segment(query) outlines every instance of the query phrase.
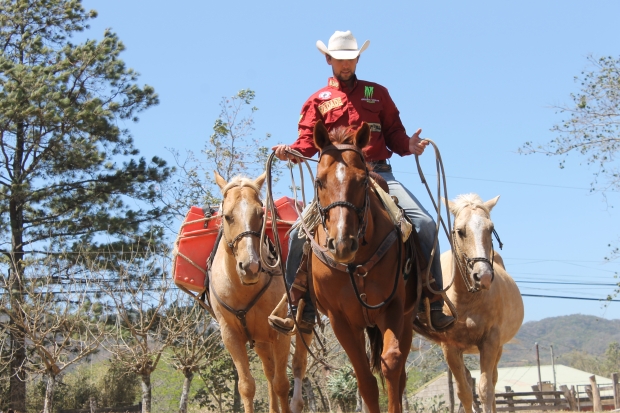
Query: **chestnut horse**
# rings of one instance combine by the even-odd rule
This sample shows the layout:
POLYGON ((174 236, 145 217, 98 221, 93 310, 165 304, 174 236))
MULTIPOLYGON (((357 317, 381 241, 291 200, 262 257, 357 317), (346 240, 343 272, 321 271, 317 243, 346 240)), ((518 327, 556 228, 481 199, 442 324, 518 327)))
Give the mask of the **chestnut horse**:
POLYGON ((356 133, 341 128, 329 133, 320 120, 314 127, 314 142, 320 153, 316 174, 315 189, 321 221, 311 242, 313 254, 311 262, 312 285, 318 309, 329 317, 334 333, 345 351, 354 369, 360 393, 370 413, 379 413, 379 388, 372 370, 379 371, 387 384, 388 412, 393 413, 402 412, 401 402, 406 383, 405 363, 412 343, 412 325, 417 297, 417 278, 413 276, 406 282, 402 279, 405 259, 405 249, 399 233, 372 187, 362 149, 370 141, 370 127, 364 122, 356 133), (371 356, 369 361, 366 351, 365 329, 371 342, 371 356))
POLYGON ((236 176, 229 184, 216 172, 215 179, 222 192, 223 198, 220 210, 222 218, 222 236, 212 264, 209 279, 209 299, 220 327, 222 339, 233 360, 239 376, 239 390, 246 413, 254 412, 255 381, 250 372, 246 344, 249 340, 261 360, 268 383, 269 399, 269 412, 280 412, 279 404, 284 412, 290 412, 288 401, 289 383, 286 372, 290 343, 290 337, 278 333, 269 327, 267 319, 286 290, 282 282, 271 282, 273 276, 262 269, 260 262, 260 248, 266 249, 266 245, 260 245, 260 233, 264 216, 260 195, 260 191, 265 179, 264 173, 254 181, 236 176))
POLYGON ((480 364, 481 374, 478 390, 484 413, 496 412, 495 399, 495 387, 498 378, 497 367, 504 345, 516 335, 522 323, 524 315, 523 301, 517 285, 506 271, 501 256, 492 247, 493 224, 490 218, 490 213, 500 196, 484 202, 475 194, 459 195, 454 201, 446 201, 449 211, 456 217, 452 234, 452 242, 454 250, 445 252, 441 256, 441 263, 443 274, 454 274, 454 285, 446 292, 455 307, 458 315, 458 322, 447 332, 431 332, 423 330, 419 324, 414 325, 416 331, 441 345, 444 355, 457 383, 457 394, 465 411, 472 413, 473 398, 470 382, 471 376, 463 361, 463 354, 480 354, 480 364))

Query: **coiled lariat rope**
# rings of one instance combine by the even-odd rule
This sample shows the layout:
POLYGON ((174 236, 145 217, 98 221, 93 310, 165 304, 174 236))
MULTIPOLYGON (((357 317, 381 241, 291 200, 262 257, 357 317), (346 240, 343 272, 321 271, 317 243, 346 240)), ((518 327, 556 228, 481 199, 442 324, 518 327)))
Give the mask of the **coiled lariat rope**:
POLYGON ((435 142, 429 139, 423 139, 431 144, 434 150, 437 176, 437 198, 435 199, 423 173, 419 160, 419 155, 415 155, 416 163, 418 171, 421 181, 427 190, 429 197, 437 214, 435 234, 428 264, 423 275, 423 281, 431 293, 440 295, 448 306, 454 317, 458 320, 458 315, 456 309, 445 293, 451 288, 454 282, 456 274, 454 263, 452 263, 452 278, 449 284, 442 289, 436 290, 431 286, 430 279, 430 271, 434 257, 436 253, 438 244, 438 238, 440 230, 440 226, 442 226, 449 241, 452 250, 454 255, 454 248, 450 235, 452 228, 450 213, 447 209, 446 218, 447 226, 442 217, 441 210, 441 195, 443 186, 443 198, 448 201, 446 178, 442 158, 438 147, 435 142))
MULTIPOLYGON (((272 187, 272 167, 276 152, 272 152, 266 163, 266 181, 267 185, 266 189, 265 206, 266 210, 272 215, 272 229, 277 256, 275 264, 266 263, 261 254, 261 262, 267 267, 272 268, 279 267, 284 276, 283 279, 289 310, 292 313, 290 292, 285 279, 285 268, 281 258, 282 254, 276 220, 273 219, 276 215, 276 209, 273 196, 272 187)), ((301 155, 300 153, 294 150, 287 150, 286 152, 294 157, 300 173, 301 188, 303 205, 306 205, 306 200, 304 186, 304 180, 303 165, 305 165, 311 178, 311 182, 314 184, 314 175, 308 161, 318 162, 318 161, 301 155)), ((310 349, 310 344, 306 342, 304 335, 300 332, 297 317, 293 317, 295 327, 299 333, 298 339, 301 339, 308 353, 318 362, 327 368, 335 371, 339 369, 320 358, 310 349)), ((300 207, 297 197, 297 192, 293 170, 293 166, 290 160, 288 160, 293 192, 293 197, 295 209, 299 217, 303 216, 303 211, 300 207)), ((326 354, 326 349, 315 330, 314 335, 323 353, 326 354)), ((266 235, 266 221, 265 219, 261 233, 261 242, 266 235)), ((315 202, 314 198, 311 204, 315 202)))

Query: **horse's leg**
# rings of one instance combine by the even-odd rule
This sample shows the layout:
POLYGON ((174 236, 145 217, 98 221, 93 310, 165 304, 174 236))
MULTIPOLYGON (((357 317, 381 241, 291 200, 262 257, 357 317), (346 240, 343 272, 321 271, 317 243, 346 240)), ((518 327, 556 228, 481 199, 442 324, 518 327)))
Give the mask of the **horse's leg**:
MULTIPOLYGON (((411 348, 412 341, 413 337, 413 330, 410 328, 404 328, 403 333, 400 340, 400 350, 403 356, 403 360, 405 360, 402 365, 401 374, 399 385, 400 390, 399 399, 401 402, 401 410, 405 411, 404 410, 404 406, 402 406, 404 392, 405 392, 407 380, 406 367, 406 361, 411 348)), ((410 312, 409 314, 404 315, 404 326, 411 326, 413 322, 414 312, 410 312)))
POLYGON ((288 393, 289 385, 286 373, 287 356, 289 351, 290 344, 290 340, 279 340, 274 343, 256 343, 255 350, 261 361, 263 366, 263 370, 268 383, 269 403, 269 413, 280 413, 280 404, 284 412, 289 413, 288 403, 288 393))
POLYGON ((479 394, 484 413, 491 413, 495 410, 493 408, 495 396, 495 388, 493 382, 498 358, 500 354, 499 334, 496 330, 492 330, 487 333, 485 340, 479 345, 480 359, 480 368, 481 372, 479 386, 479 394))
POLYGON ((276 395, 274 389, 273 384, 275 373, 274 353, 271 343, 260 342, 255 344, 255 350, 262 363, 264 373, 267 380, 269 400, 269 413, 279 412, 279 409, 276 395))
POLYGON ((290 404, 290 408, 293 413, 301 413, 303 409, 304 404, 302 396, 302 383, 306 373, 307 365, 307 359, 308 351, 305 345, 310 346, 314 334, 305 334, 298 332, 297 333, 295 343, 295 349, 292 361, 294 384, 294 392, 290 404), (303 342, 302 339, 302 334, 303 334, 303 342))
POLYGON ((245 413, 254 413, 254 409, 253 402, 255 394, 255 381, 251 374, 249 366, 249 361, 245 345, 245 333, 233 330, 225 324, 221 322, 221 335, 224 343, 232 358, 239 377, 239 392, 243 402, 245 413), (241 340, 239 337, 243 337, 241 340))
MULTIPOLYGON (((381 369, 387 383, 388 409, 388 413, 400 413, 404 388, 402 384, 405 361, 411 345, 411 340, 413 332, 411 328, 405 328, 403 322, 403 314, 402 307, 398 301, 394 301, 388 305, 388 308, 377 319, 377 325, 383 334, 383 350, 381 356, 381 369)), ((409 322, 408 326, 411 326, 413 320, 408 314, 406 317, 409 322)))
MULTIPOLYGON (((498 352, 494 367, 493 376, 493 388, 495 389, 498 379, 498 371, 497 367, 499 362, 500 361, 503 350, 503 346, 500 346, 498 352)), ((497 413, 496 406, 496 401, 494 396, 493 401, 493 413, 497 413)))
POLYGON ((369 366, 365 346, 365 339, 363 331, 356 331, 351 328, 345 318, 339 320, 334 317, 330 317, 330 321, 335 335, 345 351, 353 367, 357 380, 359 390, 361 396, 368 408, 369 413, 380 413, 379 402, 379 391, 376 379, 372 373, 369 366))
POLYGON ((462 352, 456 348, 442 344, 442 349, 447 363, 452 372, 457 385, 457 395, 465 412, 466 413, 472 413, 473 399, 472 391, 468 376, 469 375, 464 363, 462 352))

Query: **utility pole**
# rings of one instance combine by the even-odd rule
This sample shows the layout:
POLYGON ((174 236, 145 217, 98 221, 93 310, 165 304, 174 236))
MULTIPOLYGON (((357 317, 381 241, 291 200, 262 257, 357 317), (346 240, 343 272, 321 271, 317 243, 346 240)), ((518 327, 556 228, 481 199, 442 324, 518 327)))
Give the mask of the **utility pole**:
POLYGON ((557 390, 556 385, 556 374, 555 369, 554 356, 553 347, 551 344, 550 348, 551 354, 552 367, 553 375, 553 388, 555 392, 557 390))
POLYGON ((538 342, 535 342, 536 352, 536 356, 538 372, 538 391, 541 392, 542 392, 542 384, 541 375, 540 366, 539 349, 538 342))

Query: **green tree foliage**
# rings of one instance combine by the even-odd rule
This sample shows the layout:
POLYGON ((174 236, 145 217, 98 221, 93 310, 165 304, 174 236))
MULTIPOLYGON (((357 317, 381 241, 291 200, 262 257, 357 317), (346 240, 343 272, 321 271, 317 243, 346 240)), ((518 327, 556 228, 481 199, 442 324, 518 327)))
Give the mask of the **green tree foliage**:
MULTIPOLYGON (((24 268, 41 255, 24 256, 30 251, 43 250, 54 253, 80 251, 91 259, 103 255, 87 253, 130 251, 136 248, 137 239, 157 240, 162 234, 155 222, 166 218, 167 209, 154 206, 157 187, 169 177, 170 171, 163 160, 156 158, 149 161, 139 157, 128 130, 118 126, 136 120, 138 113, 159 102, 153 87, 137 85, 138 75, 118 58, 125 47, 114 33, 106 30, 101 41, 91 40, 78 44, 71 43, 71 36, 88 28, 87 23, 97 12, 84 10, 80 0, 7 0, 0 3, 0 241, 4 257, 4 272, 10 267, 12 276, 6 287, 12 291, 13 299, 19 301, 24 268)), ((25 408, 25 378, 21 367, 25 356, 24 337, 13 334, 15 352, 12 370, 11 395, 13 407, 20 412, 25 408)), ((75 255, 69 253, 64 258, 64 265, 73 265, 75 255)), ((62 278, 62 268, 58 268, 58 277, 62 278)))
POLYGON ((22 260, 24 248, 43 245, 56 250, 101 250, 122 243, 133 243, 146 232, 150 232, 153 221, 165 217, 165 210, 150 206, 148 201, 155 201, 156 187, 166 179, 170 173, 163 160, 154 157, 149 163, 143 158, 135 158, 138 154, 128 130, 118 126, 124 121, 137 121, 137 114, 159 102, 153 87, 137 85, 138 75, 118 58, 125 47, 114 33, 106 31, 101 41, 89 40, 81 44, 70 43, 71 35, 88 28, 87 21, 97 16, 95 11, 86 12, 78 0, 14 0, 3 1, 0 7, 0 126, 0 224, 2 230, 2 245, 15 260, 22 260), (128 197, 143 201, 140 207, 126 201, 128 197), (97 237, 101 233, 112 237, 97 237))

